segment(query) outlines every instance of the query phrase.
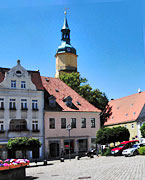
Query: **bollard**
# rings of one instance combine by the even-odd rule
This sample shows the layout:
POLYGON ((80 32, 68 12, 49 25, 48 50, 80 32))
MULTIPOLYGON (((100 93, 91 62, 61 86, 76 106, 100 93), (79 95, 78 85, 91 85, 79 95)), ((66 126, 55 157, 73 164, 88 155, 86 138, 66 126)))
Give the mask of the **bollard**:
POLYGON ((60 158, 60 162, 64 162, 64 158, 60 158))
POLYGON ((47 165, 47 160, 45 160, 43 161, 44 165, 47 165))

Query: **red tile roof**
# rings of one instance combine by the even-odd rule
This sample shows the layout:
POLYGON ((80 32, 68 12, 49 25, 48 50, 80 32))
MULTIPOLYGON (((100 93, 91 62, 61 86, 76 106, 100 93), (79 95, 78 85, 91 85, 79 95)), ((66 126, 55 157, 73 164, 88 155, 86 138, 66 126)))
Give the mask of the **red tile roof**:
POLYGON ((119 99, 113 100, 112 99, 109 103, 109 106, 112 107, 112 111, 111 109, 112 114, 111 115, 107 121, 106 123, 105 121, 105 126, 108 125, 123 123, 137 120, 144 106, 145 102, 145 90, 144 92, 138 93, 128 96, 119 99))
POLYGON ((58 78, 42 77, 41 75, 42 83, 47 92, 51 95, 55 96, 56 98, 56 102, 62 107, 63 111, 74 111, 91 112, 101 112, 100 110, 95 107, 83 98, 77 93, 63 82, 59 79, 58 78), (68 96, 70 96, 72 99, 72 103, 79 109, 77 110, 73 109, 67 106, 63 100, 63 99, 68 96), (80 104, 79 106, 77 102, 81 103, 80 104))
MULTIPOLYGON (((44 89, 42 83, 40 76, 40 73, 37 71, 29 71, 27 72, 31 74, 31 79, 32 81, 35 85, 38 91, 39 90, 43 90, 44 89)), ((4 80, 5 76, 5 72, 7 72, 11 69, 7 68, 0 68, 0 83, 4 80)))

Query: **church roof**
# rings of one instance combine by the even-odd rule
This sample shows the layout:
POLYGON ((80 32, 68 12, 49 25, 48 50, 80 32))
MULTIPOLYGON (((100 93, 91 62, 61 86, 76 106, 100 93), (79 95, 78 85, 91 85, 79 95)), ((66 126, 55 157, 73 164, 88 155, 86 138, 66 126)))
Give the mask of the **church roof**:
POLYGON ((62 107, 63 111, 69 111, 86 112, 102 112, 97 108, 95 107, 86 100, 83 98, 76 92, 59 79, 57 78, 43 77, 41 76, 42 83, 44 88, 49 94, 54 96, 56 98, 56 102, 62 107), (64 101, 64 100, 66 97, 70 97, 72 98, 72 102, 76 108, 77 109, 73 109, 70 107, 68 107, 64 101))
POLYGON ((132 95, 121 98, 120 99, 112 100, 109 103, 109 107, 113 108, 111 110, 111 115, 105 123, 104 125, 106 126, 109 125, 117 124, 129 122, 137 120, 145 104, 145 91, 143 92, 137 93, 132 95))

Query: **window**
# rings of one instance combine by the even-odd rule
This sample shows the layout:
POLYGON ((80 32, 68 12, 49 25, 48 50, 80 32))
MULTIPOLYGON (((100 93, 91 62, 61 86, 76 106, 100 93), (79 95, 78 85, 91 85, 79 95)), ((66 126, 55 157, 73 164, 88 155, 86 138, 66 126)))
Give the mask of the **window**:
POLYGON ((11 88, 16 88, 16 80, 11 80, 11 88))
POLYGON ((10 130, 11 131, 18 131, 27 130, 27 124, 26 120, 22 119, 14 119, 10 121, 10 128, 9 126, 10 130))
POLYGON ((61 118, 61 127, 62 129, 66 129, 66 118, 61 118))
POLYGON ((56 105, 56 98, 53 96, 51 96, 47 99, 49 99, 49 106, 51 107, 55 107, 56 105))
POLYGON ((32 121, 32 131, 37 131, 38 129, 38 121, 32 121))
POLYGON ((32 100, 32 109, 34 110, 38 110, 38 100, 32 100))
POLYGON ((134 124, 131 124, 132 129, 134 129, 134 124))
POLYGON ((82 124, 81 128, 86 128, 86 118, 82 118, 82 124))
POLYGON ((68 97, 64 98, 64 101, 68 107, 72 107, 72 98, 70 96, 66 96, 68 97))
POLYGON ((25 81, 21 81, 21 88, 24 89, 26 88, 26 82, 25 81))
POLYGON ((50 118, 49 121, 49 128, 51 129, 55 129, 55 118, 50 118))
POLYGON ((0 131, 4 131, 4 128, 3 121, 0 121, 0 131))
POLYGON ((95 118, 91 118, 91 128, 95 128, 95 118))
POLYGON ((71 126, 72 128, 76 128, 76 118, 72 118, 71 121, 71 126))
POLYGON ((4 109, 4 98, 0 98, 0 109, 4 109))
POLYGON ((124 125, 125 128, 127 128, 127 125, 124 125))
POLYGON ((9 105, 9 109, 12 110, 16 110, 16 100, 14 99, 10 99, 9 105))
POLYGON ((27 99, 21 99, 21 109, 23 110, 27 110, 27 99))

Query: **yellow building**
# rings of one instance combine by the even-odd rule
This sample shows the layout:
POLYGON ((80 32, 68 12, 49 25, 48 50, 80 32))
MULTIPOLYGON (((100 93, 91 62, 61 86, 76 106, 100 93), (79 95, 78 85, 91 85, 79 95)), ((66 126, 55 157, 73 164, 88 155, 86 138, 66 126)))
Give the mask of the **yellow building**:
POLYGON ((66 11, 65 13, 64 22, 63 26, 61 30, 62 35, 61 44, 58 48, 55 56, 56 58, 56 70, 55 77, 58 78, 60 77, 61 72, 77 72, 77 57, 76 50, 70 43, 70 30, 68 25, 66 15, 66 11))
POLYGON ((110 127, 123 126, 127 128, 129 130, 130 134, 130 140, 137 139, 141 141, 143 141, 142 136, 141 138, 140 128, 145 121, 145 91, 143 92, 139 91, 138 93, 115 100, 111 100, 109 103, 109 107, 111 108, 111 115, 105 123, 105 127, 110 127))

